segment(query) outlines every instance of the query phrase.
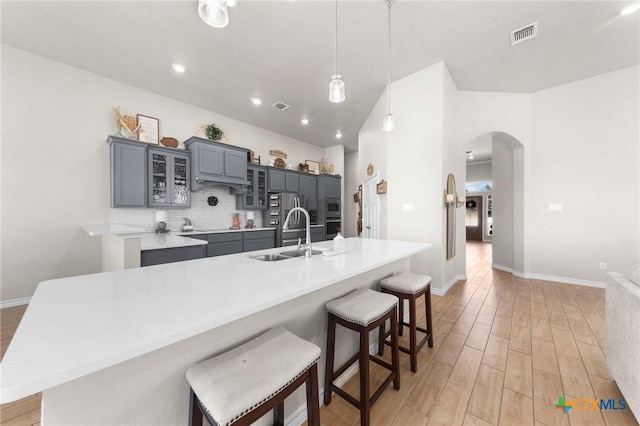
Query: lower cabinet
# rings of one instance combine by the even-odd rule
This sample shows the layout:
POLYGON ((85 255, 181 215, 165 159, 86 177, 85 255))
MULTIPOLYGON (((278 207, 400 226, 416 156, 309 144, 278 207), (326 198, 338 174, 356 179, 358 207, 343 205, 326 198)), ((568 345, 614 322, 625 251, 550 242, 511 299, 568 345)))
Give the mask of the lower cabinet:
POLYGON ((275 247, 275 232, 271 230, 264 231, 256 231, 244 232, 244 252, 266 249, 275 247))
POLYGON ((141 251, 141 266, 148 266, 160 264, 176 262, 203 258, 206 257, 206 245, 199 246, 180 247, 163 249, 141 251))
POLYGON ((241 253, 243 250, 243 232, 230 232, 228 233, 223 233, 207 234, 207 239, 208 243, 207 248, 207 256, 209 257, 218 256, 237 253, 241 253))
POLYGON ((311 239, 312 243, 316 242, 320 242, 325 240, 324 235, 324 231, 323 227, 311 227, 311 239))

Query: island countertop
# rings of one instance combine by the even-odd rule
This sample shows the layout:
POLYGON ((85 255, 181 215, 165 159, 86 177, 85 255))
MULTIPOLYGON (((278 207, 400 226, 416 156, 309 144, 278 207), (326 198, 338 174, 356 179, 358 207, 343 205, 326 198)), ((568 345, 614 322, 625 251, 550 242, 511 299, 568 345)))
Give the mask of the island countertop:
MULTIPOLYGON (((332 257, 317 255, 310 259, 300 257, 274 262, 264 262, 252 259, 246 253, 46 281, 40 283, 1 364, 1 403, 10 402, 112 366, 291 300, 376 268, 408 257, 432 247, 427 243, 347 238, 345 254, 332 257)), ((253 252, 249 255, 284 251, 279 248, 253 252)), ((330 249, 332 242, 322 242, 313 245, 330 249)))

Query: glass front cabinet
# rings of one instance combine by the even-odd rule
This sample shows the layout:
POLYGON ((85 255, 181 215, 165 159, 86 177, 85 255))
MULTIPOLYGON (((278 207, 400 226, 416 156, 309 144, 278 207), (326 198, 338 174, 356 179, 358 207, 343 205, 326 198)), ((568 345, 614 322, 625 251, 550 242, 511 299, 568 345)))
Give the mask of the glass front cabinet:
POLYGON ((172 149, 154 148, 149 148, 148 153, 149 190, 148 199, 148 205, 152 207, 190 207, 190 191, 189 187, 190 169, 190 155, 187 153, 179 153, 172 149))
POLYGON ((246 210, 266 210, 267 206, 267 176, 266 167, 247 165, 247 179, 249 183, 244 194, 238 194, 236 201, 236 208, 246 210))

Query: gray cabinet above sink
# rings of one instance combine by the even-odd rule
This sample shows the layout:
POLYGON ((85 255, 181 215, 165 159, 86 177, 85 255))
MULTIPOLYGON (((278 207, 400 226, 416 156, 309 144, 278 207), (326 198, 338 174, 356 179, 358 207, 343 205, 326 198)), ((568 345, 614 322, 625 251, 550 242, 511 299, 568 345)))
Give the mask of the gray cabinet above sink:
POLYGON ((197 137, 193 137, 184 142, 186 149, 192 153, 192 191, 201 190, 208 185, 217 185, 228 186, 235 189, 236 193, 243 192, 245 187, 250 183, 247 180, 247 154, 248 150, 243 148, 211 141, 197 137))

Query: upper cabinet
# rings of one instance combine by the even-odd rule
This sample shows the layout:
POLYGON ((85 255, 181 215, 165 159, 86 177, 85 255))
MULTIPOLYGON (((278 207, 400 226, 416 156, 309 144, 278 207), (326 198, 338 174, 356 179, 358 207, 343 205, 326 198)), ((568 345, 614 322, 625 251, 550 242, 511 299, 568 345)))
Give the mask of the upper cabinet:
POLYGON ((304 174, 299 174, 299 194, 306 196, 306 206, 307 210, 317 210, 318 206, 317 179, 316 175, 304 174))
POLYGON ((265 210, 267 207, 267 170, 265 166, 251 165, 247 165, 247 179, 249 183, 244 194, 240 194, 236 195, 236 208, 240 210, 265 210))
POLYGON ((247 149, 210 141, 197 137, 193 137, 184 142, 186 149, 191 152, 193 161, 191 183, 192 181, 192 190, 201 190, 206 183, 223 184, 238 188, 248 185, 247 178, 247 149))
POLYGON ((190 207, 190 193, 188 184, 190 171, 190 156, 188 152, 178 152, 174 149, 155 147, 149 148, 147 157, 148 161, 149 187, 148 205, 152 207, 190 207))
POLYGON ((324 175, 325 196, 329 198, 341 198, 341 178, 329 175, 324 175))
POLYGON ((293 192, 297 193, 299 190, 299 173, 294 171, 290 171, 282 169, 270 167, 268 170, 268 178, 269 186, 268 190, 271 192, 293 192))
POLYGON ((109 136, 107 141, 110 145, 111 189, 111 207, 146 207, 146 156, 147 144, 113 136, 109 136))

